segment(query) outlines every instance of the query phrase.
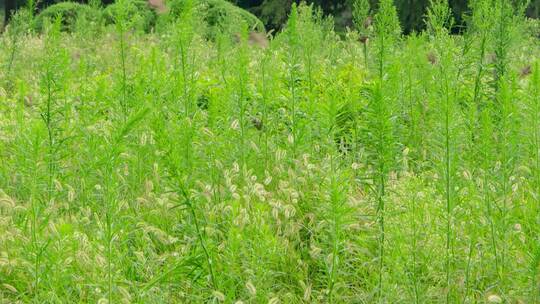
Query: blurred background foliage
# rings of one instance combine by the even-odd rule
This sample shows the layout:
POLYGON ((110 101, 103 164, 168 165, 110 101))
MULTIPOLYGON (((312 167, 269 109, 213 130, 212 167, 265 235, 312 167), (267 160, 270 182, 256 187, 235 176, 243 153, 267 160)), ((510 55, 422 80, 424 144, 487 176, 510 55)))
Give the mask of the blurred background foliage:
MULTIPOLYGON (((252 13, 265 23, 266 28, 277 30, 281 29, 287 19, 288 14, 293 3, 299 3, 302 1, 296 0, 230 0, 228 1, 252 13)), ((393 0, 397 8, 404 33, 410 33, 414 31, 421 31, 424 27, 424 18, 426 10, 429 4, 429 0, 393 0)), ((337 31, 342 31, 349 27, 353 27, 352 18, 352 0, 303 0, 309 4, 313 4, 321 9, 326 16, 333 16, 337 31)), ((455 25, 455 32, 458 32, 467 22, 462 18, 469 11, 468 0, 449 0, 450 5, 454 13, 455 25)), ((527 16, 533 18, 538 18, 540 15, 540 0, 532 0, 527 10, 527 16)), ((63 2, 60 0, 43 0, 37 1, 38 8, 42 9, 54 3, 63 2)), ((23 5, 27 0, 1 0, 0 7, 3 13, 5 4, 16 2, 18 7, 23 5)), ((369 0, 371 4, 372 9, 376 10, 379 0, 369 0)), ((101 2, 106 5, 114 1, 112 0, 102 0, 101 2)), ((87 2, 87 0, 82 0, 74 2, 87 2)))
MULTIPOLYGON (((284 24, 289 10, 293 2, 297 3, 300 1, 286 0, 230 0, 237 5, 252 12, 256 15, 270 28, 278 29, 284 24)), ((424 27, 424 17, 430 0, 393 0, 398 11, 402 27, 405 33, 422 30, 424 27)), ((348 26, 352 28, 352 15, 351 10, 352 4, 352 0, 308 0, 304 2, 312 3, 316 6, 320 7, 325 14, 333 16, 338 30, 341 30, 348 26)), ((456 25, 456 31, 461 26, 465 25, 465 20, 461 17, 469 11, 468 0, 449 0, 450 5, 454 13, 454 17, 456 25)), ((540 0, 532 0, 527 11, 528 17, 537 18, 540 16, 540 0)), ((377 8, 379 0, 369 0, 373 9, 377 8)))

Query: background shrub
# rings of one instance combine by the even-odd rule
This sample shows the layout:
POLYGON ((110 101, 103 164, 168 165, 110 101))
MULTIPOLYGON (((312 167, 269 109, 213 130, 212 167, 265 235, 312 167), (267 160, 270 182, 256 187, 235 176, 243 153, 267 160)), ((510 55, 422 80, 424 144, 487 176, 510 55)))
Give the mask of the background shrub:
POLYGON ((101 11, 98 9, 88 5, 71 2, 61 2, 50 6, 43 10, 35 19, 35 28, 38 32, 43 30, 45 20, 48 19, 52 20, 59 16, 62 18, 62 30, 67 31, 72 31, 76 25, 77 22, 85 21, 92 22, 98 22, 101 18, 101 11))
MULTIPOLYGON (((198 3, 198 7, 196 9, 199 13, 201 18, 209 27, 209 33, 212 33, 219 29, 224 29, 228 28, 232 25, 236 25, 243 21, 249 29, 257 31, 264 31, 265 29, 263 22, 250 12, 232 4, 225 0, 203 0, 198 3)), ((167 3, 170 9, 170 14, 174 17, 180 16, 185 4, 185 1, 179 0, 174 0, 167 3)))

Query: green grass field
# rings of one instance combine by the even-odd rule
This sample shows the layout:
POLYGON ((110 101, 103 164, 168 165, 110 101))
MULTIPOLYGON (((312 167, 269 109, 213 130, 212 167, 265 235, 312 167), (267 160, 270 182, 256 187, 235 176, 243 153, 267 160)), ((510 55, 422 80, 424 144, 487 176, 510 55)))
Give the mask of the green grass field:
POLYGON ((508 0, 474 0, 467 30, 458 36, 448 34, 451 22, 445 1, 434 0, 426 18, 427 31, 407 36, 401 35, 392 0, 381 0, 378 10, 370 10, 362 0, 356 2, 354 15, 359 27, 338 35, 329 20, 307 5, 294 7, 286 27, 266 42, 261 34, 251 33, 243 18, 226 15, 216 23, 202 13, 197 1, 169 2, 183 5, 151 20, 123 0, 108 18, 86 15, 52 20, 20 11, 0 39, 0 303, 540 303, 540 76, 538 22, 524 19, 520 6, 508 0))

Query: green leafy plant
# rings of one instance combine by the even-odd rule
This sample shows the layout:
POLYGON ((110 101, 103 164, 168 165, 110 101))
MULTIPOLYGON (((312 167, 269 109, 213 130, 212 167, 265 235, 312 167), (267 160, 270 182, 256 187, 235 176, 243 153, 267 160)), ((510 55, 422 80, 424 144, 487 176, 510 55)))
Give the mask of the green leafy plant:
POLYGON ((387 180, 395 162, 396 144, 394 130, 394 111, 388 95, 386 93, 385 78, 388 71, 388 58, 392 51, 393 44, 398 37, 400 30, 396 10, 391 1, 381 1, 378 12, 375 16, 375 28, 376 38, 375 42, 377 69, 377 77, 370 94, 368 108, 368 129, 370 133, 370 141, 372 145, 373 165, 374 170, 373 177, 375 196, 377 208, 377 221, 379 226, 378 247, 378 272, 377 297, 379 302, 384 301, 385 246, 386 239, 385 230, 385 211, 387 180))
POLYGON ((141 0, 122 0, 107 6, 103 11, 103 17, 106 24, 117 24, 120 22, 124 23, 124 27, 137 29, 148 32, 155 26, 157 18, 157 13, 148 5, 147 1, 141 0), (119 15, 123 15, 120 20, 119 15))
POLYGON ((35 18, 35 29, 39 32, 44 29, 44 24, 46 19, 55 19, 58 15, 62 20, 62 31, 75 31, 77 23, 83 21, 87 23, 96 23, 100 22, 101 16, 101 11, 91 6, 72 2, 61 2, 56 4, 49 6, 38 14, 35 18))

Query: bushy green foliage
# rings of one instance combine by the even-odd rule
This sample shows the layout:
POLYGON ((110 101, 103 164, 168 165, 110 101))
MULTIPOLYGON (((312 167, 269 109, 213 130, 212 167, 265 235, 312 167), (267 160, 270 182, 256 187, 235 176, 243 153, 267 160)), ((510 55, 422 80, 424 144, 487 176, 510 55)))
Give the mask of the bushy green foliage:
POLYGON ((383 0, 376 6, 357 0, 356 29, 337 35, 333 21, 313 5, 294 5, 285 28, 261 44, 246 19, 219 15, 209 38, 204 22, 208 7, 195 0, 187 0, 159 16, 157 30, 143 31, 140 13, 129 0, 120 0, 110 11, 110 25, 96 23, 92 30, 79 25, 62 32, 62 17, 52 16, 39 33, 29 28, 34 17, 27 11, 20 11, 0 39, 0 303, 19 303, 535 303, 539 301, 540 245, 540 79, 539 44, 520 8, 501 0, 471 0, 468 30, 461 36, 451 34, 455 20, 446 0, 432 0, 426 15, 426 31, 406 37, 392 0, 383 0))
POLYGON ((537 38, 539 38, 540 36, 540 20, 538 19, 529 19, 527 20, 528 26, 527 30, 531 32, 530 33, 537 38))
MULTIPOLYGON (((250 30, 260 31, 264 31, 264 24, 255 16, 249 12, 224 0, 203 0, 201 1, 196 1, 194 5, 200 17, 209 27, 209 32, 212 37, 217 31, 224 30, 230 30, 231 26, 244 22, 250 30)), ((166 2, 170 9, 170 13, 174 16, 181 16, 184 9, 188 1, 182 0, 174 0, 166 2)))
POLYGON ((53 20, 57 17, 62 18, 62 30, 69 31, 73 31, 77 25, 77 22, 92 23, 100 22, 101 18, 101 11, 88 5, 71 2, 59 2, 61 3, 53 4, 42 11, 35 17, 35 29, 41 32, 44 28, 46 20, 53 20))
MULTIPOLYGON (((230 0, 239 6, 252 12, 262 20, 268 28, 280 29, 286 22, 293 1, 287 0, 230 0)), ((422 31, 425 27, 424 19, 430 4, 430 0, 395 0, 394 3, 398 13, 400 22, 405 33, 417 32, 422 31)), ((333 16, 336 21, 337 29, 343 31, 347 27, 351 27, 354 20, 354 5, 359 1, 341 0, 307 0, 306 3, 311 4, 321 8, 324 14, 333 16)), ((455 20, 454 32, 462 32, 467 24, 466 22, 467 16, 471 12, 469 6, 472 1, 462 0, 450 0, 448 2, 455 20)), ((529 17, 534 18, 540 18, 540 2, 536 1, 528 1, 530 4, 526 11, 529 17)), ((378 6, 379 0, 365 0, 375 10, 378 6)))
POLYGON ((204 20, 212 27, 223 27, 227 23, 235 24, 241 21, 245 22, 250 30, 264 31, 264 25, 259 19, 249 12, 231 4, 229 2, 221 0, 206 0, 200 2, 203 6, 202 10, 205 11, 205 15, 204 20))
POLYGON ((151 8, 146 0, 126 0, 124 1, 118 1, 106 7, 103 11, 104 20, 106 24, 113 24, 117 23, 119 14, 123 15, 126 22, 132 27, 146 31, 150 31, 152 27, 156 24, 157 18, 157 14, 155 10, 151 8))

